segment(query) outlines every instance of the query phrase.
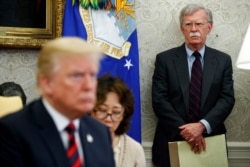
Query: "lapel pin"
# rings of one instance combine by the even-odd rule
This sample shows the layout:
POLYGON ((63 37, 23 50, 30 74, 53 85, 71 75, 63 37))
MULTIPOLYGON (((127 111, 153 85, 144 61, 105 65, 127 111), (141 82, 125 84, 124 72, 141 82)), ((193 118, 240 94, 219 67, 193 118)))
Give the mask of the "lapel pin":
POLYGON ((89 143, 93 143, 93 137, 89 134, 86 135, 87 140, 89 143))

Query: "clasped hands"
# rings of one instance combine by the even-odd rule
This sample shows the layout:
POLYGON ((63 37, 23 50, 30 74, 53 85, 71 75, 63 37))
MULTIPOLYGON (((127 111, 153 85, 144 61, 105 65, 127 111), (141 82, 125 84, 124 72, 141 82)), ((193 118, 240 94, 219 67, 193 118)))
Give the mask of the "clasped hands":
POLYGON ((201 151, 205 151, 206 149, 206 145, 204 137, 203 138, 202 134, 205 129, 204 125, 202 123, 198 122, 199 123, 191 123, 180 126, 179 129, 181 130, 180 135, 188 142, 190 146, 192 151, 195 153, 201 153, 201 151))

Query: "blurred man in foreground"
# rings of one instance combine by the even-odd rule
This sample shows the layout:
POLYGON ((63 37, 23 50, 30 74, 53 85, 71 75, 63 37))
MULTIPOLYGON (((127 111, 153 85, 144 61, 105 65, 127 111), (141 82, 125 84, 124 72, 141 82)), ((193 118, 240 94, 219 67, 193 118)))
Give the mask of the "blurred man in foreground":
POLYGON ((81 39, 73 37, 65 37, 53 40, 47 43, 42 49, 38 57, 37 76, 37 85, 41 93, 41 98, 32 102, 20 111, 0 119, 0 166, 17 167, 74 167, 80 166, 89 167, 111 167, 115 166, 113 157, 112 144, 109 130, 89 116, 88 113, 93 110, 96 100, 97 73, 99 68, 99 61, 102 54, 101 50, 92 46, 81 39))

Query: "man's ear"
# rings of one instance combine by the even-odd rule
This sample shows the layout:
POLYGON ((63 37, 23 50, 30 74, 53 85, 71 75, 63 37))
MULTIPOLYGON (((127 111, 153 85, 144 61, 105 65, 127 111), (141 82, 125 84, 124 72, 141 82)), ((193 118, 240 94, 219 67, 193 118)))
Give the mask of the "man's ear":
POLYGON ((208 33, 210 33, 213 27, 213 23, 208 23, 208 27, 209 31, 208 33))
POLYGON ((45 94, 51 94, 53 89, 52 86, 51 78, 47 76, 43 76, 39 78, 40 87, 41 91, 45 94))
POLYGON ((180 24, 180 29, 182 33, 183 35, 184 33, 184 29, 180 24))

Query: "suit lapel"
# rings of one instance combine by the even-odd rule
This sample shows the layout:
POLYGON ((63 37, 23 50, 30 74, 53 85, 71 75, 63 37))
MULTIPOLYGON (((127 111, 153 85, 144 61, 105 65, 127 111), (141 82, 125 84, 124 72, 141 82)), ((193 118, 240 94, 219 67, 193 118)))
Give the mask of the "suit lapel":
POLYGON ((45 145, 49 150, 49 152, 55 161, 56 166, 61 167, 69 167, 69 162, 68 164, 66 153, 59 133, 52 119, 46 110, 44 106, 41 101, 42 100, 39 100, 35 109, 34 114, 34 118, 38 125, 40 132, 41 135, 45 143, 45 145))
POLYGON ((80 125, 79 134, 82 145, 82 149, 84 153, 84 166, 91 166, 91 161, 93 161, 93 157, 90 155, 96 155, 91 152, 95 150, 96 149, 92 149, 94 148, 90 146, 92 146, 94 141, 94 137, 90 131, 88 127, 89 127, 88 123, 86 123, 86 118, 87 120, 88 115, 86 115, 80 119, 80 125))
POLYGON ((180 49, 176 49, 178 50, 177 54, 174 59, 174 64, 176 71, 180 86, 181 86, 182 94, 184 99, 184 103, 186 110, 187 114, 188 113, 189 101, 188 103, 189 95, 189 76, 187 58, 187 54, 185 50, 185 46, 184 43, 181 47, 180 45, 180 49))
MULTIPOLYGON (((189 102, 188 103, 189 95, 189 82, 190 82, 189 78, 188 67, 187 58, 187 54, 185 50, 185 45, 182 45, 176 54, 177 54, 173 60, 174 64, 177 74, 180 86, 181 86, 182 94, 184 98, 184 102, 186 110, 186 112, 188 112, 189 102)), ((213 80, 216 68, 215 68, 217 63, 216 61, 216 57, 208 46, 205 49, 204 61, 203 74, 202 88, 201 107, 203 107, 213 80)))
POLYGON ((213 53, 210 48, 206 47, 205 50, 204 59, 203 76, 202 86, 201 109, 203 108, 205 102, 208 95, 209 90, 211 86, 214 75, 216 71, 216 66, 217 62, 216 61, 216 57, 213 53))

